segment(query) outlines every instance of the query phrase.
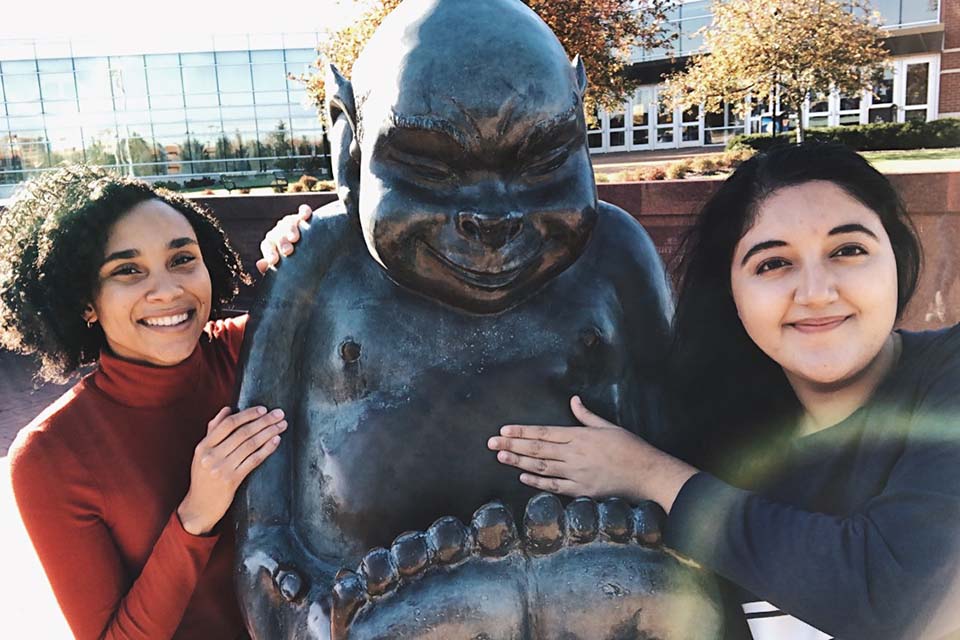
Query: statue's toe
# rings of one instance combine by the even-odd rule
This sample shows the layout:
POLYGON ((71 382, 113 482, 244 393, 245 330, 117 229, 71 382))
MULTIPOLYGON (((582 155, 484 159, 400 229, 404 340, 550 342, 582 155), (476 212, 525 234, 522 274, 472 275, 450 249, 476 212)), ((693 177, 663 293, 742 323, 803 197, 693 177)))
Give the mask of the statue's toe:
POLYGON ((574 543, 585 543, 594 540, 598 533, 598 522, 597 503, 589 498, 582 497, 574 500, 567 505, 565 516, 568 539, 574 543))
POLYGON ((634 508, 634 526, 636 539, 641 544, 649 546, 660 546, 662 539, 662 531, 666 518, 666 514, 659 504, 653 501, 644 501, 634 508))
POLYGON ((366 589, 369 594, 374 596, 381 595, 397 585, 399 577, 399 572, 393 556, 389 550, 379 547, 368 552, 360 564, 359 572, 366 585, 366 589))
POLYGON ((619 498, 610 498, 598 503, 598 514, 601 534, 606 538, 615 542, 626 542, 631 539, 634 527, 632 509, 627 502, 619 498))
POLYGON ((427 543, 434 559, 440 564, 453 564, 465 557, 469 552, 472 545, 470 530, 455 517, 447 516, 436 520, 427 531, 427 543))
POLYGON ((565 515, 563 505, 555 495, 548 493, 540 493, 528 501, 523 518, 523 531, 527 550, 536 553, 548 553, 557 549, 563 543, 565 515))
POLYGON ((392 544, 390 552, 400 577, 408 577, 416 574, 426 568, 430 561, 430 553, 427 541, 427 535, 422 532, 407 532, 397 537, 392 544))
POLYGON ((474 514, 472 520, 472 528, 477 546, 480 555, 497 557, 506 555, 516 545, 518 538, 516 529, 510 509, 501 502, 495 501, 481 506, 474 514))

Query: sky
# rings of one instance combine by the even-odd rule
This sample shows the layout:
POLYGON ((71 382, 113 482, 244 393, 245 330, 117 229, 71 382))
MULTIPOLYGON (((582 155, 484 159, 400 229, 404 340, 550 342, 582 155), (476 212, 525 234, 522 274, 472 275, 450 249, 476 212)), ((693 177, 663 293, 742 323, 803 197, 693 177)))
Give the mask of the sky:
POLYGON ((299 32, 325 30, 351 19, 362 5, 354 0, 285 0, 278 2, 232 0, 162 0, 151 2, 132 0, 8 0, 3 3, 0 39, 64 37, 91 37, 124 40, 154 37, 158 34, 175 41, 178 35, 299 32))

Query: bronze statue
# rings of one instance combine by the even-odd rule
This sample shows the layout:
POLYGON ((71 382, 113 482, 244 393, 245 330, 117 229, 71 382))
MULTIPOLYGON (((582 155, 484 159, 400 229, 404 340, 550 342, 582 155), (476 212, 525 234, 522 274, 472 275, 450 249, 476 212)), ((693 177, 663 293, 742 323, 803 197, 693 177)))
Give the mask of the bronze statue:
POLYGON ((484 447, 503 423, 571 424, 567 400, 578 393, 595 412, 657 441, 656 383, 669 336, 670 294, 663 267, 648 236, 626 212, 598 200, 588 151, 582 100, 587 78, 579 61, 570 62, 550 29, 518 0, 407 0, 385 20, 358 60, 349 82, 332 68, 327 88, 339 202, 318 211, 293 255, 268 277, 248 332, 239 405, 283 406, 291 424, 279 449, 238 493, 238 589, 249 628, 257 639, 345 637, 358 638, 716 638, 721 625, 712 579, 679 563, 658 546, 658 507, 581 499, 566 506, 547 493, 536 497, 484 447))

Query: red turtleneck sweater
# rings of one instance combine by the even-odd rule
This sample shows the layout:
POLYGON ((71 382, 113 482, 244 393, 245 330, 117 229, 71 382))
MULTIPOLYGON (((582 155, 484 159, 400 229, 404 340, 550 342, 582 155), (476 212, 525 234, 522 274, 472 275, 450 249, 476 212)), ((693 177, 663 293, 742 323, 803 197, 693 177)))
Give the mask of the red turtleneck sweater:
POLYGON ((131 363, 103 353, 97 370, 88 375, 20 432, 9 454, 13 488, 21 515, 67 620, 77 638, 195 638, 212 639, 246 637, 232 585, 233 539, 227 526, 222 535, 192 536, 183 529, 175 510, 188 490, 193 449, 206 433, 206 424, 220 408, 232 403, 240 347, 246 316, 209 324, 198 347, 186 361, 170 368, 131 363))

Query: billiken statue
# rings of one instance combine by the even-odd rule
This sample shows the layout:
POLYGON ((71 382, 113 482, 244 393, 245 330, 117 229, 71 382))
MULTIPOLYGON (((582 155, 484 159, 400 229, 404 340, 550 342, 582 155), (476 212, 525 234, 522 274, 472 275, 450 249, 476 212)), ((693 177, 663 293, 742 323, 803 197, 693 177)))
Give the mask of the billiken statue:
POLYGON ((327 84, 331 147, 339 200, 316 213, 293 254, 267 277, 247 334, 239 406, 282 406, 290 425, 279 448, 245 484, 236 502, 238 593, 251 634, 259 640, 286 638, 434 638, 438 639, 603 638, 713 639, 723 634, 715 579, 678 560, 658 542, 662 512, 654 505, 536 495, 486 448, 486 440, 504 423, 574 424, 567 400, 577 393, 593 411, 656 442, 661 435, 656 389, 669 339, 670 292, 661 262, 643 228, 623 210, 598 200, 588 150, 583 105, 587 74, 578 59, 571 63, 550 28, 518 0, 406 0, 384 21, 356 62, 350 82, 331 67, 327 84))

